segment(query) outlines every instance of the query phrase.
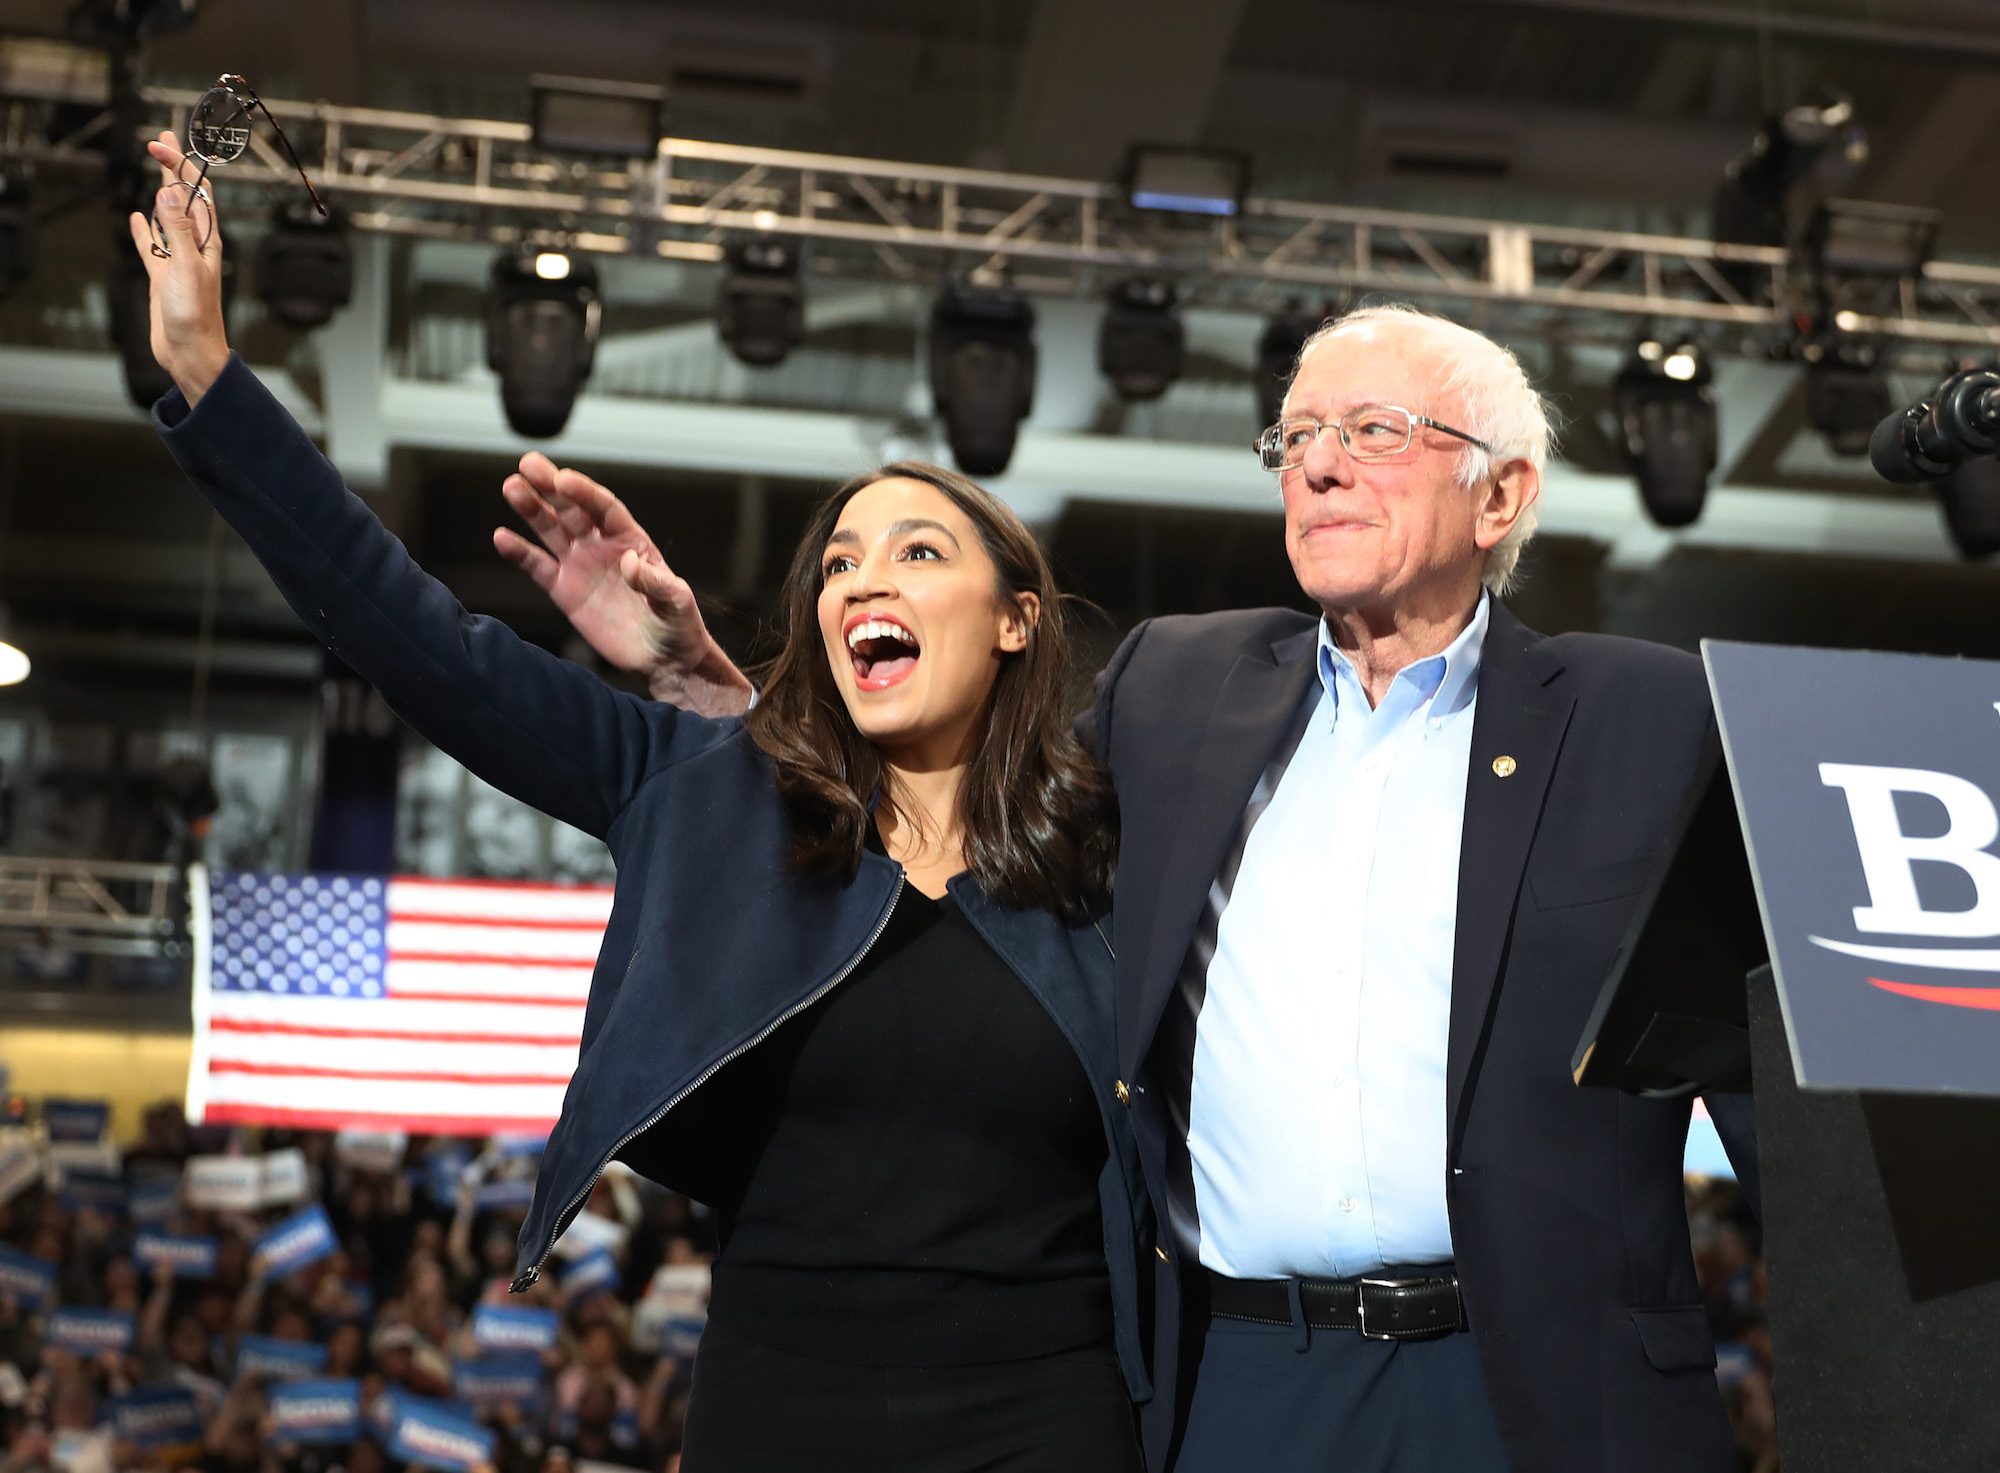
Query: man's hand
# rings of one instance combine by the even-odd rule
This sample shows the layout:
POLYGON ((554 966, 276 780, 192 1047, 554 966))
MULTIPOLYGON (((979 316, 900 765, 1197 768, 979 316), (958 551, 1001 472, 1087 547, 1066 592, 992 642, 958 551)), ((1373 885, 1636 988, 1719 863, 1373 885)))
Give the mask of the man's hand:
MULTIPOLYGON (((128 217, 133 242, 150 279, 150 346, 156 360, 172 377, 192 407, 227 365, 229 355, 222 303, 222 244, 219 225, 211 224, 205 245, 198 245, 199 230, 189 212, 190 194, 176 183, 185 161, 173 132, 164 132, 146 148, 160 166, 162 186, 154 209, 170 255, 158 252, 147 216, 135 211, 128 217)), ((195 208, 213 212, 213 190, 204 185, 206 192, 195 208)))
POLYGON ((502 486, 503 496, 541 541, 539 547, 505 527, 494 530, 495 550, 529 574, 600 656, 621 670, 646 678, 652 697, 712 717, 741 714, 749 705, 753 688, 707 631, 690 586, 669 568, 657 547, 622 502, 607 489, 576 470, 556 467, 547 457, 531 451, 502 486))

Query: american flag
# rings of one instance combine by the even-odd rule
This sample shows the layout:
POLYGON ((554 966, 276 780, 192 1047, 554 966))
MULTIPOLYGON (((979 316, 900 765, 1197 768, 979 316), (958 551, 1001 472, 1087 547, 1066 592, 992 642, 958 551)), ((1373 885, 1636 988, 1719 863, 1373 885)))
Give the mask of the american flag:
POLYGON ((194 1036, 187 1101, 190 1120, 320 1128, 359 1127, 461 1135, 547 1131, 555 1122, 577 1055, 590 977, 613 901, 610 888, 402 877, 197 871, 190 879, 191 925, 195 943, 194 1036))

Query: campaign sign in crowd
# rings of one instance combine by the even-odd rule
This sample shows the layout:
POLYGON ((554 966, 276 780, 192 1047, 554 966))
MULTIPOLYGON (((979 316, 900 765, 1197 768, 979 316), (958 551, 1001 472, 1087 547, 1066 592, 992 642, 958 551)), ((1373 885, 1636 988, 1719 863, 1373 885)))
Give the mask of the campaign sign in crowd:
POLYGON ((615 1167, 599 1182, 535 1287, 510 1295, 516 1236, 532 1194, 540 1140, 412 1138, 382 1130, 331 1133, 188 1126, 175 1104, 149 1111, 143 1140, 123 1149, 109 1141, 110 1110, 101 1101, 47 1101, 31 1124, 0 1125, 0 1423, 8 1444, 2 1473, 401 1473, 408 1468, 463 1473, 669 1473, 676 1467, 691 1358, 706 1314, 711 1225, 704 1211, 615 1167))

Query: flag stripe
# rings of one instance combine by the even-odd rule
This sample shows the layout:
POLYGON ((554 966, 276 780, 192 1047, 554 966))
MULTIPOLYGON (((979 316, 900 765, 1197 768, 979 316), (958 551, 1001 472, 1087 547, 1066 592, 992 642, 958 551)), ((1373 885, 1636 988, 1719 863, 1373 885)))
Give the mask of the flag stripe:
POLYGON ((449 1082, 398 1082, 394 1087, 368 1091, 366 1099, 357 1099, 355 1082, 338 1078, 275 1077, 241 1073, 219 1065, 210 1070, 210 1103, 348 1112, 378 1116, 391 1113, 458 1119, 472 1125, 491 1118, 552 1123, 559 1113, 564 1090, 562 1085, 502 1085, 449 1082))
POLYGON ((483 1073, 546 1076, 536 1082, 566 1083, 579 1055, 576 1040, 493 1043, 471 1042, 462 1038, 413 1040, 360 1035, 337 1039, 311 1035, 262 1033, 221 1035, 212 1042, 212 1068, 319 1069, 349 1077, 375 1072, 476 1078, 483 1073))
POLYGON ((271 1104, 214 1103, 206 1112, 205 1121, 218 1124, 253 1123, 304 1129, 338 1129, 342 1127, 400 1129, 413 1134, 448 1135, 517 1135, 539 1137, 548 1134, 549 1120, 536 1116, 514 1118, 491 1116, 472 1121, 463 1116, 426 1116, 400 1112, 370 1112, 347 1108, 332 1110, 307 1109, 271 1104))
POLYGON ((397 1032, 420 1032, 442 1037, 467 1032, 532 1034, 547 1037, 580 1037, 584 1008, 579 1005, 557 1007, 544 1004, 457 999, 448 1001, 275 996, 217 991, 212 998, 212 1017, 218 1022, 224 1019, 346 1028, 369 1026, 397 1032))
MULTIPOLYGON (((225 1018, 213 1021, 210 1026, 215 1033, 289 1036, 301 1038, 412 1041, 435 1043, 438 1037, 435 1033, 417 1031, 399 1032, 362 1028, 357 1029, 297 1026, 278 1023, 256 1022, 225 1018)), ((551 1042, 546 1038, 521 1034, 484 1034, 456 1033, 452 1041, 464 1043, 513 1044, 539 1044, 551 1042)), ((226 1047, 211 1042, 211 1048, 226 1047)))
POLYGON ((286 1078, 317 1078, 404 1083, 425 1083, 429 1082, 489 1085, 567 1085, 570 1073, 519 1075, 492 1073, 463 1073, 345 1069, 326 1066, 296 1066, 254 1063, 237 1060, 222 1060, 215 1065, 216 1070, 236 1075, 251 1075, 286 1078))
POLYGON ((463 925, 456 922, 406 921, 392 913, 386 932, 389 955, 435 955, 467 960, 484 958, 580 962, 586 965, 594 964, 602 937, 602 925, 592 929, 539 929, 487 924, 463 925))
POLYGON ((583 966, 485 962, 470 963, 390 957, 384 971, 385 984, 392 996, 425 995, 429 996, 466 995, 518 997, 523 1000, 571 1000, 580 1004, 587 999, 593 969, 583 966))
POLYGON ((556 886, 492 881, 458 882, 397 878, 387 884, 389 910, 412 915, 584 920, 608 921, 613 895, 609 888, 556 886))

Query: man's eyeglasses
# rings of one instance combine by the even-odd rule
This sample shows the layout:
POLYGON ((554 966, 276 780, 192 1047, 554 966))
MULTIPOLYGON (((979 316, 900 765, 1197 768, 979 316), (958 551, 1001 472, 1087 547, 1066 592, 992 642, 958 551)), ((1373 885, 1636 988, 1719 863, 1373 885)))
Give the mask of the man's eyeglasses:
POLYGON ((1254 445, 1264 469, 1280 472, 1298 467, 1323 432, 1336 429, 1348 454, 1359 460, 1381 460, 1400 454, 1411 446, 1416 426, 1422 425, 1465 441, 1490 454, 1496 454, 1492 447, 1476 437, 1431 418, 1391 405, 1361 405, 1331 423, 1303 416, 1286 418, 1263 431, 1254 445))
MULTIPOLYGON (((191 109, 184 138, 186 149, 176 179, 167 187, 173 191, 170 205, 191 220, 195 226, 198 250, 204 250, 214 232, 215 212, 206 184, 208 168, 237 160, 250 147, 252 114, 261 109, 288 160, 297 171, 315 208, 323 218, 327 211, 277 120, 242 76, 224 73, 216 85, 203 94, 191 109)), ((157 205, 150 216, 154 255, 164 258, 171 255, 157 205)))

